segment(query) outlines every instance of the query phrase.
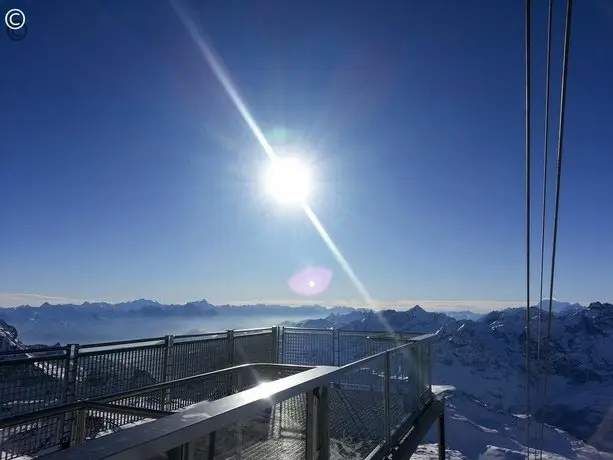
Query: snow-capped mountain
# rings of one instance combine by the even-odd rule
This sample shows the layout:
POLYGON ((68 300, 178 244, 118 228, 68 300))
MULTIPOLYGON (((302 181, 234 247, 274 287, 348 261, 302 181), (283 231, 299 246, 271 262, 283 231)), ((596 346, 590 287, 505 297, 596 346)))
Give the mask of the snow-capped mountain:
MULTIPOLYGON (((573 303, 558 301, 554 299, 551 301, 552 307, 552 312, 557 314, 562 313, 567 313, 571 312, 575 310, 585 308, 581 304, 577 303, 573 303)), ((545 299, 534 307, 536 308, 540 304, 543 310, 547 310, 548 312, 549 306, 549 299, 545 299)))
POLYGON ((131 301, 112 304, 104 302, 85 302, 81 305, 69 304, 59 304, 53 305, 46 302, 39 307, 25 306, 0 308, 0 318, 10 323, 18 324, 24 320, 63 321, 72 321, 80 319, 115 319, 141 317, 190 317, 226 315, 262 315, 271 314, 293 316, 300 315, 309 316, 330 313, 340 315, 345 315, 355 310, 349 307, 339 307, 329 308, 317 305, 308 305, 297 307, 293 307, 281 305, 214 305, 205 300, 194 301, 183 304, 164 304, 151 300, 140 299, 131 301))
POLYGON ((481 313, 476 313, 471 311, 465 310, 459 311, 446 311, 443 313, 457 320, 471 320, 476 321, 480 319, 484 315, 481 313))
MULTIPOLYGON (((537 314, 532 311, 534 333, 531 340, 531 412, 537 411, 537 416, 601 449, 613 449, 613 415, 610 410, 613 396, 613 305, 594 303, 587 307, 551 316, 551 376, 548 381, 546 411, 539 413, 537 405, 542 400, 543 381, 541 377, 548 366, 544 359, 538 362, 537 314)), ((526 412, 525 334, 525 311, 511 309, 503 312, 492 312, 476 323, 471 321, 449 325, 440 331, 435 349, 436 363, 433 370, 435 382, 453 384, 475 398, 493 408, 508 412, 526 412)), ((543 339, 541 345, 542 356, 546 358, 548 347, 543 339)), ((546 314, 543 319, 546 323, 549 318, 546 314)))
POLYGON ((430 333, 437 330, 443 326, 456 320, 446 314, 426 311, 418 305, 406 311, 386 310, 381 311, 363 310, 357 310, 346 315, 331 314, 327 318, 304 321, 296 324, 301 327, 314 328, 336 328, 350 330, 381 331, 390 330, 430 333))
MULTIPOLYGON (((450 448, 447 452, 447 458, 455 460, 480 460, 493 459, 522 460, 526 458, 527 450, 525 446, 527 440, 526 423, 522 418, 502 411, 496 411, 485 406, 464 393, 456 390, 448 396, 446 407, 446 443, 450 448)), ((613 454, 602 452, 582 442, 560 429, 545 424, 544 431, 543 458, 549 460, 572 459, 580 460, 613 459, 613 454)), ((436 458, 437 454, 436 448, 437 436, 436 430, 431 430, 413 458, 420 460, 436 458)), ((531 439, 531 446, 538 445, 533 432, 531 439)), ((531 459, 535 454, 531 447, 531 459)))

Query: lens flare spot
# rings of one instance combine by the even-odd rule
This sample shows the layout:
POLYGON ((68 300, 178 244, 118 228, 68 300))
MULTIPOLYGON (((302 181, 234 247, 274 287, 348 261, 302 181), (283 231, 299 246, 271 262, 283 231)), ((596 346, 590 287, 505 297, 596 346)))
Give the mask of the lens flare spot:
POLYGON ((307 268, 295 273, 290 279, 288 283, 291 289, 299 295, 308 296, 314 296, 322 294, 328 287, 332 279, 332 271, 326 268, 307 268))

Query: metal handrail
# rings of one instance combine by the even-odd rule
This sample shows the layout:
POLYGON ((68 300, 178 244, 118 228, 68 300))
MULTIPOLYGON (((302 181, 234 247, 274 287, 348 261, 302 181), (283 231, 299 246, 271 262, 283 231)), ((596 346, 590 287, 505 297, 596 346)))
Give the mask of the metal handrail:
POLYGON ((366 363, 385 357, 388 363, 390 354, 402 350, 407 350, 431 339, 436 334, 425 334, 414 338, 411 342, 351 363, 341 367, 321 366, 278 380, 261 384, 254 388, 211 402, 196 403, 182 411, 147 424, 131 428, 128 432, 118 432, 68 450, 49 455, 46 460, 115 459, 149 458, 162 452, 166 452, 252 416, 259 411, 268 408, 277 403, 327 385, 354 370, 359 369, 366 363))
POLYGON ((0 366, 5 365, 16 366, 21 365, 25 365, 33 363, 41 362, 60 361, 66 361, 66 357, 65 353, 60 355, 44 356, 34 356, 23 358, 4 360, 0 361, 0 366))
MULTIPOLYGON (((55 406, 48 407, 31 412, 11 416, 0 419, 0 429, 16 425, 26 424, 39 420, 86 408, 91 404, 100 405, 123 399, 140 396, 153 392, 172 388, 179 385, 207 379, 218 376, 225 375, 248 368, 258 368, 280 370, 291 370, 304 371, 312 369, 315 366, 288 365, 272 363, 250 363, 232 367, 165 382, 155 384, 135 389, 122 391, 111 395, 82 399, 73 402, 55 406)), ((162 411, 151 410, 154 412, 166 412, 162 411)))
POLYGON ((163 336, 161 337, 145 338, 114 341, 96 343, 92 343, 84 344, 80 345, 80 349, 95 348, 101 348, 118 346, 144 343, 155 342, 160 343, 164 343, 165 337, 163 336))

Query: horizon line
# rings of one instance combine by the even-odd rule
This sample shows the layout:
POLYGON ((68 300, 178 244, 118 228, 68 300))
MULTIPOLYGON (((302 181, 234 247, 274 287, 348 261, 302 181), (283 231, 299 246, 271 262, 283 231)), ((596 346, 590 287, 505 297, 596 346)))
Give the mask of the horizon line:
MULTIPOLYGON (((508 308, 523 308, 526 301, 475 300, 443 300, 421 299, 407 299, 385 300, 376 301, 374 305, 367 305, 362 301, 354 299, 322 300, 318 301, 314 299, 310 302, 305 299, 237 299, 212 302, 214 301, 205 300, 213 306, 221 306, 226 305, 239 307, 253 305, 260 305, 296 307, 321 306, 330 309, 342 307, 377 310, 411 308, 418 305, 425 309, 449 311, 463 310, 485 312, 508 308)), ((184 302, 178 301, 168 302, 155 300, 148 298, 142 298, 126 300, 87 300, 73 297, 53 296, 38 294, 14 293, 6 293, 0 292, 0 308, 14 308, 22 306, 38 307, 46 303, 53 305, 80 305, 84 303, 105 303, 113 305, 141 300, 146 300, 159 303, 163 305, 184 305, 189 303, 202 301, 206 299, 191 300, 184 302)), ((590 302, 570 302, 588 306, 590 302)), ((537 305, 539 300, 535 300, 533 305, 537 305)))

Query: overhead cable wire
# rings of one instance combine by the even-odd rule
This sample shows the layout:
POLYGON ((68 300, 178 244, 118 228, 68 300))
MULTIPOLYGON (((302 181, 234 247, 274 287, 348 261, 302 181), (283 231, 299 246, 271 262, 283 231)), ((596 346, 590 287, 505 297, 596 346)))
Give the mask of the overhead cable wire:
MULTIPOLYGON (((546 219, 547 203, 548 169, 550 114, 550 95, 551 73, 552 22, 553 10, 553 0, 549 0, 548 5, 547 38, 546 69, 545 94, 545 118, 543 164, 542 212, 541 233, 540 268, 540 281, 537 328, 537 347, 536 358, 537 366, 541 364, 542 319, 545 252, 546 219)), ((537 424, 536 429, 536 435, 537 445, 540 445, 540 432, 537 424)), ((537 378, 536 385, 536 393, 538 396, 540 383, 537 378)), ((529 414, 532 418, 535 414, 529 414)))
POLYGON ((545 248, 547 189, 548 167, 549 136, 550 118, 550 89, 551 47, 552 25, 553 0, 549 0, 548 5, 547 44, 547 52, 545 98, 545 118, 544 141, 543 168, 542 214, 541 244, 540 263, 540 288, 538 318, 537 341, 537 362, 540 362, 542 323, 543 294, 544 272, 545 248))
MULTIPOLYGON (((571 32, 572 10, 572 0, 567 0, 566 9, 563 64, 561 88, 560 93, 560 107, 558 133, 557 158, 555 200, 554 208, 553 229, 552 250, 549 295, 548 321, 547 328, 547 349, 544 382, 543 394, 540 407, 545 408, 547 403, 547 396, 548 378, 552 362, 551 332, 552 320, 552 307, 554 287, 557 244, 559 217, 559 211, 562 170, 563 150, 566 104, 567 82, 571 32)), ((544 413, 541 409, 541 419, 540 454, 539 458, 542 460, 543 447, 544 441, 544 413)))
POLYGON ((530 54, 531 0, 525 0, 525 114, 525 171, 526 225, 526 336, 525 345, 526 359, 525 364, 526 386, 526 439, 527 458, 529 458, 530 452, 530 352, 530 260, 530 246, 531 226, 530 222, 531 186, 531 134, 530 130, 531 118, 531 109, 530 105, 531 95, 530 87, 531 79, 530 54))

